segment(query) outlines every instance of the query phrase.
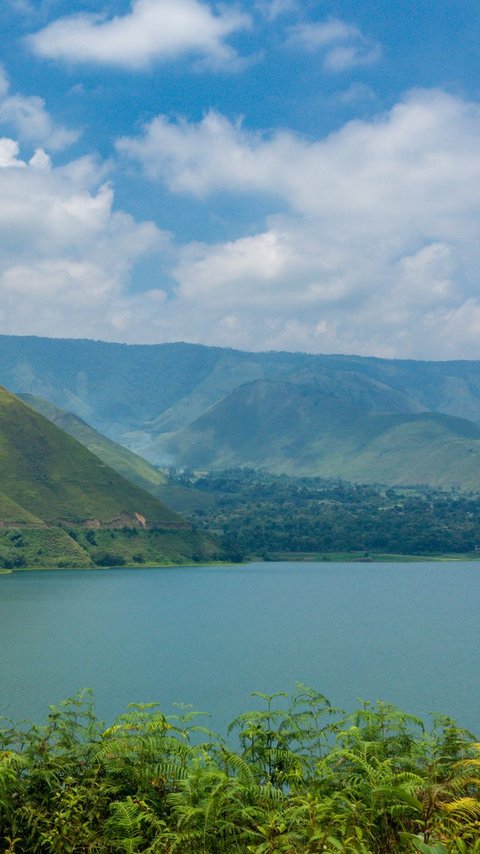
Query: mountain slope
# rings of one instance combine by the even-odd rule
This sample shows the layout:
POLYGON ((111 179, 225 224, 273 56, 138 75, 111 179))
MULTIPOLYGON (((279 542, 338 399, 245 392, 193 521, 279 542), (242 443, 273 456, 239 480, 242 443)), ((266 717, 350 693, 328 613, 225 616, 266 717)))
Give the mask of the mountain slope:
POLYGON ((25 403, 45 417, 55 425, 75 439, 123 477, 140 487, 154 494, 158 488, 164 484, 166 480, 165 474, 144 459, 123 446, 111 440, 87 424, 83 419, 56 406, 47 401, 29 394, 18 395, 25 403))
MULTIPOLYGON (((174 511, 181 512, 201 509, 213 503, 214 499, 204 493, 191 488, 186 488, 177 483, 170 483, 166 475, 143 458, 121 445, 107 438, 78 417, 61 409, 46 401, 28 394, 20 396, 22 400, 49 420, 58 427, 73 437, 123 477, 145 490, 174 511)), ((0 502, 0 519, 2 518, 0 502)))
POLYGON ((347 386, 339 386, 335 394, 315 382, 255 381, 239 388, 190 425, 172 435, 159 438, 153 446, 156 454, 173 457, 182 465, 210 469, 245 465, 295 475, 314 475, 345 478, 365 482, 379 482, 399 484, 429 483, 441 486, 459 486, 477 488, 480 481, 480 427, 469 421, 442 414, 419 412, 402 413, 380 412, 374 396, 359 395, 355 402, 347 386))
POLYGON ((480 361, 426 362, 365 357, 273 352, 253 353, 182 343, 151 345, 128 345, 96 341, 56 339, 0 335, 0 383, 16 392, 39 396, 80 417, 112 438, 131 437, 131 442, 136 445, 161 433, 174 431, 189 423, 240 385, 258 379, 279 379, 305 370, 326 375, 355 373, 377 381, 408 398, 410 405, 421 409, 446 413, 480 422, 480 361))
MULTIPOLYGON (((403 482, 411 477, 414 482, 456 484, 467 489, 476 484, 475 441, 470 449, 457 421, 441 421, 442 414, 480 424, 480 361, 420 362, 353 356, 288 353, 250 353, 190 344, 124 345, 103 342, 0 336, 0 380, 18 392, 39 395, 93 425, 96 429, 159 465, 265 465, 272 471, 312 474, 331 473, 347 478, 403 482), (405 416, 403 421, 380 421, 377 416, 405 416), (418 443, 418 459, 413 460, 414 443, 418 443)), ((85 434, 86 429, 66 418, 63 425, 114 464, 113 449, 85 434)), ((136 462, 116 459, 115 466, 131 476, 144 486, 151 475, 136 462)))
POLYGON ((4 498, 0 501, 1 523, 40 520, 48 524, 55 524, 60 520, 72 524, 82 524, 87 520, 97 519, 103 525, 120 524, 123 514, 127 514, 135 524, 136 514, 144 517, 148 526, 182 527, 179 517, 147 493, 123 478, 103 463, 74 439, 64 433, 5 389, 0 388, 0 490, 4 498), (18 519, 19 510, 25 515, 18 519))

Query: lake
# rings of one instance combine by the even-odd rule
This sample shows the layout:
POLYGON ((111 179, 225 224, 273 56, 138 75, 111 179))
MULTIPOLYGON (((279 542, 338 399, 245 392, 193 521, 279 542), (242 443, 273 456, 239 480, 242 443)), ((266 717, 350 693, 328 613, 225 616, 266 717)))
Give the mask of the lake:
POLYGON ((439 710, 480 735, 480 562, 456 562, 371 564, 357 563, 254 563, 242 566, 153 569, 23 572, 0 576, 0 714, 41 721, 47 707, 85 687, 94 689, 98 714, 109 722, 131 702, 159 701, 163 712, 170 713, 173 701, 189 703, 214 715, 212 725, 222 731, 236 714, 258 706, 250 697, 251 691, 292 691, 299 680, 323 692, 335 704, 353 709, 357 698, 388 700, 417 715, 439 710))

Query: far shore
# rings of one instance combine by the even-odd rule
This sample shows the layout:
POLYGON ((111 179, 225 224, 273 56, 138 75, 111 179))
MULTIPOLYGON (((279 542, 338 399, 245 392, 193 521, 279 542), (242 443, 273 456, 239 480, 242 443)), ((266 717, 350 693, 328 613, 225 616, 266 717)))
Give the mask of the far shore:
POLYGON ((151 563, 116 566, 100 566, 68 567, 48 566, 20 567, 0 569, 0 575, 8 575, 19 572, 42 572, 49 571, 60 572, 112 570, 170 569, 219 567, 232 568, 247 566, 253 563, 303 563, 354 563, 358 564, 381 563, 435 563, 475 561, 480 561, 480 554, 465 554, 423 555, 396 554, 332 553, 295 553, 272 553, 267 556, 254 556, 238 562, 225 561, 198 563, 151 563))

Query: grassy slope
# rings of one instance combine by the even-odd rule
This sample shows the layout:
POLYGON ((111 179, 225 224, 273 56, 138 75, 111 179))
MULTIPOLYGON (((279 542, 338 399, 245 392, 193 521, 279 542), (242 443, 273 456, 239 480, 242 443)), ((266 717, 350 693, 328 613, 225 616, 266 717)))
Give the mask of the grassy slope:
POLYGON ((2 506, 7 521, 21 521, 15 517, 17 509, 12 502, 50 524, 61 517, 74 524, 89 518, 97 518, 107 523, 125 511, 131 514, 139 512, 152 524, 173 523, 178 521, 178 517, 150 495, 127 481, 103 463, 75 440, 61 431, 6 390, 0 388, 0 488, 9 501, 2 506))
MULTIPOLYGON (((31 395, 21 395, 22 400, 47 418, 58 427, 73 437, 123 477, 150 493, 168 507, 177 512, 189 511, 205 507, 214 502, 213 498, 193 488, 185 488, 177 484, 173 485, 169 483, 165 474, 146 460, 128 449, 104 436, 78 417, 59 408, 49 402, 31 395)), ((0 497, 0 519, 3 518, 1 512, 1 494, 0 497)))
POLYGON ((26 394, 20 396, 22 400, 62 430, 73 437, 110 467, 130 481, 140 487, 155 494, 156 489, 165 483, 166 479, 165 474, 144 459, 123 446, 111 440, 87 424, 84 420, 73 414, 65 411, 46 400, 26 394))
MULTIPOLYGON (((376 477, 402 483, 409 479, 444 484, 477 485, 476 447, 457 435, 453 425, 440 424, 438 435, 427 437, 422 422, 391 425, 391 433, 385 428, 383 437, 366 442, 358 429, 347 437, 342 422, 381 412, 410 414, 430 409, 480 422, 480 361, 421 362, 346 356, 317 356, 287 353, 249 353, 183 344, 137 346, 26 337, 0 336, 0 381, 17 390, 41 395, 82 417, 112 437, 117 438, 146 453, 156 462, 204 464, 213 457, 209 445, 217 443, 216 464, 266 463, 271 470, 311 473, 329 471, 360 479, 376 477), (285 399, 283 437, 269 413, 258 412, 260 445, 252 436, 256 426, 235 403, 238 385, 257 379, 275 381, 308 372, 323 386, 325 395, 335 400, 335 388, 340 385, 345 393, 338 418, 322 422, 322 435, 316 435, 316 416, 312 420, 292 381, 283 386, 283 394, 293 392, 290 404, 285 399), (232 445, 234 433, 224 413, 225 430, 209 409, 223 404, 235 410, 238 444, 232 445), (417 459, 411 456, 411 442, 419 442, 417 459), (164 431, 176 431, 173 438, 158 435, 164 431), (292 422, 295 408, 299 417, 297 425, 292 422), (306 436, 305 453, 302 458, 301 443, 306 436), (337 430, 342 442, 333 442, 337 430), (377 399, 375 412, 372 408, 372 396, 377 399)), ((280 414, 282 407, 273 399, 273 408, 280 414)), ((362 424, 367 433, 372 425, 362 424)))
POLYGON ((400 484, 429 483, 441 486, 459 486, 477 489, 480 478, 480 428, 466 420, 430 413, 385 414, 375 410, 376 404, 372 401, 370 412, 362 405, 353 403, 351 394, 331 394, 311 384, 257 381, 242 387, 211 409, 193 424, 163 442, 166 452, 176 456, 184 465, 220 468, 239 465, 247 465, 290 474, 332 476, 364 482, 388 482, 400 484))
POLYGON ((92 560, 87 551, 66 531, 57 527, 45 527, 40 529, 18 528, 0 529, 0 566, 15 568, 19 565, 24 567, 51 568, 58 567, 83 568, 92 567, 92 560))
POLYGON ((0 567, 90 567, 103 561, 137 565, 150 564, 168 565, 210 560, 217 557, 217 547, 207 535, 194 533, 181 519, 152 496, 121 477, 75 440, 6 390, 0 388, 0 521, 0 567), (87 518, 97 518, 106 523, 120 515, 122 511, 142 513, 156 529, 143 531, 132 529, 90 531, 78 526, 87 518), (54 524, 57 519, 67 520, 68 530, 61 529, 54 524), (177 531, 167 528, 172 522, 180 526, 177 531))

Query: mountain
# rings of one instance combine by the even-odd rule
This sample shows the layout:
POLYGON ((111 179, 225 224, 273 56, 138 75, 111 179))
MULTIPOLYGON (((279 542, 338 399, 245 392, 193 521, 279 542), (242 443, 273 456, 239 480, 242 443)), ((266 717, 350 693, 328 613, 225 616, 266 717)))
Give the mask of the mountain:
POLYGON ((155 495, 159 487, 165 484, 166 478, 165 474, 144 459, 123 446, 111 440, 87 424, 84 420, 73 414, 62 409, 47 401, 29 394, 22 394, 18 396, 28 405, 44 416, 55 425, 75 439, 123 477, 145 490, 155 495))
POLYGON ((59 428, 74 438, 120 475, 145 490, 172 509, 180 512, 201 509, 212 503, 214 499, 203 493, 191 488, 186 488, 177 483, 170 483, 164 472, 154 466, 145 459, 100 433, 77 416, 67 412, 42 399, 28 394, 18 395, 25 403, 47 418, 59 428))
MULTIPOLYGON (((432 485, 476 489, 480 481, 480 427, 468 420, 442 414, 425 412, 383 412, 378 407, 384 400, 381 386, 374 384, 365 390, 365 377, 349 377, 358 393, 356 398, 348 383, 339 382, 335 390, 313 381, 257 381, 241 386, 191 424, 172 435, 158 438, 152 447, 152 452, 178 460, 182 465, 208 469, 248 466, 276 473, 343 478, 365 483, 372 482, 403 484, 427 483, 432 485)), ((401 400, 392 396, 389 405, 393 408, 401 400)))
POLYGON ((193 532, 187 522, 150 494, 121 476, 78 442, 7 390, 0 387, 0 567, 121 565, 127 563, 179 563, 212 558, 218 548, 207 536, 193 532))
POLYGON ((83 524, 88 520, 98 520, 100 525, 115 526, 123 516, 131 518, 132 523, 141 527, 137 517, 145 517, 147 527, 157 526, 176 527, 181 523, 176 515, 147 493, 120 476, 76 441, 5 389, 0 388, 0 492, 8 501, 3 505, 0 523, 16 521, 17 507, 48 524, 56 524, 61 520, 70 524, 83 524))
MULTIPOLYGON (((298 353, 251 353, 192 344, 126 345, 92 341, 0 336, 0 381, 17 392, 42 397, 157 465, 221 466, 225 464, 260 465, 273 471, 308 474, 328 474, 356 480, 448 484, 469 488, 476 482, 476 425, 480 425, 480 361, 425 362, 338 355, 314 355, 298 353)), ((107 458, 126 467, 145 486, 152 472, 132 459, 119 461, 118 453, 85 433, 86 428, 63 417, 63 425, 107 458)))

